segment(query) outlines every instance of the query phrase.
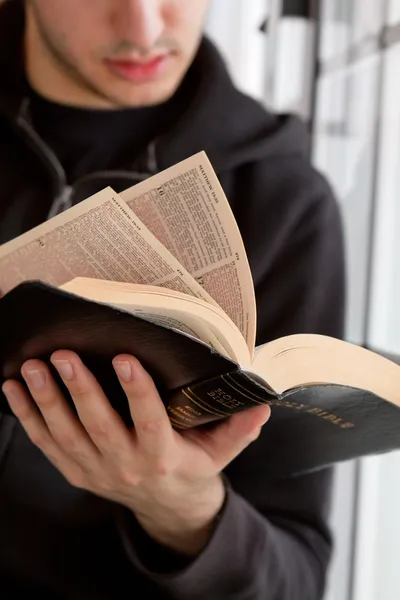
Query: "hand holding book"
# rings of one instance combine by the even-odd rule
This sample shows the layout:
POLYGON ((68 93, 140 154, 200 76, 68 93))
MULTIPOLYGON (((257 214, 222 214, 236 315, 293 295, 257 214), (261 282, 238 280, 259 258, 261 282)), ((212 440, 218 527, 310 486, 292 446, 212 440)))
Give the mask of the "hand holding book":
POLYGON ((200 552, 207 543, 212 532, 215 518, 223 505, 225 492, 220 473, 247 445, 257 437, 270 412, 269 406, 262 406, 237 414, 230 420, 207 432, 194 430, 179 434, 173 429, 165 407, 152 380, 137 360, 127 354, 115 357, 113 365, 126 398, 135 429, 128 429, 111 405, 97 381, 75 353, 65 351, 53 353, 51 360, 73 400, 76 413, 72 411, 46 364, 38 360, 29 360, 21 367, 28 391, 18 381, 7 381, 3 388, 11 407, 27 434, 71 484, 113 501, 131 510, 147 533, 160 543, 180 553, 194 555, 200 552))

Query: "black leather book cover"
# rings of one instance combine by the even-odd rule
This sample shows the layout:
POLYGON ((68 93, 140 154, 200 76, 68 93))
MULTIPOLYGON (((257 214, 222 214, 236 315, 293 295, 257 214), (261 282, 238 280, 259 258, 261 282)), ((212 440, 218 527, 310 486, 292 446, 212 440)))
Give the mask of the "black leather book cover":
MULTIPOLYGON (((289 391, 282 396, 275 394, 254 377, 243 372, 236 363, 220 355, 203 343, 183 334, 157 325, 119 310, 82 299, 38 282, 27 282, 17 287, 0 300, 0 362, 1 384, 7 378, 20 378, 20 367, 27 358, 40 358, 47 362, 61 386, 58 376, 49 363, 50 354, 59 348, 76 351, 101 384, 111 403, 127 424, 131 424, 127 402, 110 362, 118 353, 128 353, 137 357, 152 376, 165 403, 172 423, 178 429, 195 425, 207 426, 236 412, 261 403, 269 403, 273 414, 264 429, 261 442, 265 458, 264 465, 254 463, 254 469, 261 469, 266 477, 285 476, 360 456, 385 452, 400 448, 400 408, 366 391, 333 385, 321 385, 289 391)), ((9 407, 4 395, 0 392, 0 412, 9 413, 9 407)))
MULTIPOLYGON (((83 361, 94 374, 104 389, 111 403, 128 424, 130 420, 128 405, 111 364, 112 357, 120 353, 129 353, 138 358, 154 379, 163 399, 167 402, 171 393, 186 386, 237 369, 237 365, 212 350, 209 346, 176 331, 156 325, 148 321, 112 307, 88 301, 39 282, 26 282, 16 287, 0 300, 0 363, 1 383, 7 378, 20 378, 20 366, 29 358, 38 358, 46 361, 59 382, 58 375, 49 362, 50 355, 57 349, 67 349, 77 352, 83 361)), ((2 393, 0 400, 0 412, 9 412, 8 403, 2 393)))

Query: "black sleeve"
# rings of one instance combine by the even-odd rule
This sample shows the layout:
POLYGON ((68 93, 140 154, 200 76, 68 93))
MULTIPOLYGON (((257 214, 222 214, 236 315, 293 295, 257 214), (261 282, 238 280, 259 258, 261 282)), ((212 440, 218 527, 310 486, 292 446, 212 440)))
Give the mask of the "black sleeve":
MULTIPOLYGON (((157 553, 162 551, 154 544, 146 559, 139 549, 139 539, 122 526, 125 547, 135 567, 178 600, 192 600, 208 598, 223 600, 320 600, 323 596, 326 573, 330 558, 332 542, 327 522, 329 513, 332 473, 330 469, 275 481, 265 481, 262 465, 269 460, 262 447, 268 435, 268 423, 258 439, 229 465, 225 474, 230 483, 226 504, 210 543, 200 556, 186 564, 177 557, 170 562, 171 572, 158 568, 157 553)), ((252 253, 258 262, 254 265, 259 320, 258 339, 259 344, 290 333, 311 332, 341 337, 343 332, 344 279, 343 241, 339 211, 327 183, 308 166, 296 179, 296 174, 276 188, 277 224, 260 208, 252 253), (262 256, 262 235, 271 237, 262 256), (283 202, 289 198, 291 204, 284 213, 283 202)), ((255 210, 249 223, 255 223, 255 210)))
POLYGON ((321 600, 324 591, 325 575, 331 552, 331 539, 326 524, 331 476, 327 470, 318 473, 267 484, 263 488, 262 479, 258 479, 257 485, 260 502, 245 500, 245 494, 240 494, 229 486, 226 502, 212 538, 204 551, 192 561, 157 545, 141 530, 132 515, 120 512, 119 527, 125 550, 134 567, 177 600, 203 600, 207 598, 223 600, 321 600))

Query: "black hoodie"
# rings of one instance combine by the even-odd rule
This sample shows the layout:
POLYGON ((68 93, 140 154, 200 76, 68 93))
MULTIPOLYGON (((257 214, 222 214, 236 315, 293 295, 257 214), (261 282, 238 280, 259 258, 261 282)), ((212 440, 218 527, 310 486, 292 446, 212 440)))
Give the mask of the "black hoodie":
MULTIPOLYGON (((114 598, 123 593, 146 599, 151 592, 158 598, 229 600, 320 600, 332 546, 327 524, 331 475, 330 469, 266 484, 263 479, 263 463, 269 459, 263 451, 263 441, 268 435, 268 424, 258 440, 226 468, 229 489, 226 504, 209 546, 191 563, 152 542, 126 510, 70 486, 30 442, 15 419, 0 415, 0 596, 6 600, 21 592, 40 592, 43 598, 114 598)), ((327 182, 309 165, 307 133, 297 117, 271 115, 251 99, 236 90, 215 47, 204 38, 191 70, 197 82, 195 95, 174 127, 153 141, 124 176, 143 177, 163 169, 202 149, 206 151, 226 192, 242 234, 254 278, 258 312, 258 343, 287 334, 305 332, 342 336, 344 296, 343 244, 339 212, 327 182)), ((24 16, 18 2, 7 2, 0 9, 0 242, 5 242, 46 219, 52 206, 77 202, 94 188, 114 182, 114 174, 96 174, 68 189, 61 164, 29 124, 24 99, 26 94, 21 47, 24 16)))

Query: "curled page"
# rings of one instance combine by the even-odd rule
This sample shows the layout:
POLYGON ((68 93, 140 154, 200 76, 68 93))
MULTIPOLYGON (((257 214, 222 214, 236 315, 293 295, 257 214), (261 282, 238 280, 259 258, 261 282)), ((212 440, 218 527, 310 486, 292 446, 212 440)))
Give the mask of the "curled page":
POLYGON ((254 286, 243 242, 235 219, 223 190, 205 153, 201 152, 121 193, 122 197, 133 211, 147 227, 214 299, 235 323, 245 338, 251 352, 253 352, 255 340, 256 316, 254 286))

